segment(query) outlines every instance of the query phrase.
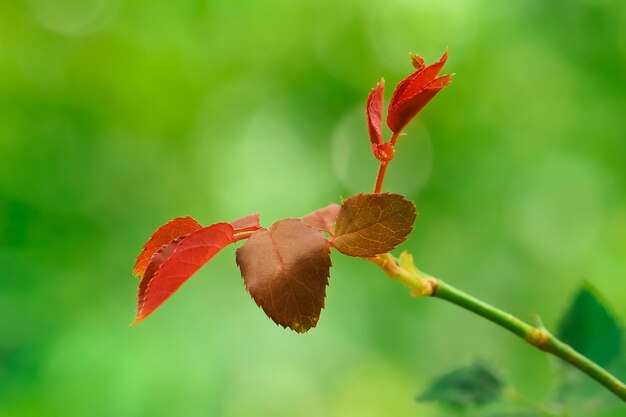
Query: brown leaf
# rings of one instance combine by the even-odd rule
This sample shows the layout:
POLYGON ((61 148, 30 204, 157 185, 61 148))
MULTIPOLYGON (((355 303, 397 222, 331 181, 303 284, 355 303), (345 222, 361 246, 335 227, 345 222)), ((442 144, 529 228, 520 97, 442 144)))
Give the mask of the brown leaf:
POLYGON ((332 242, 334 247, 346 255, 362 257, 370 257, 390 251, 406 239, 406 236, 410 233, 417 214, 414 204, 398 194, 386 193, 376 194, 357 194, 345 200, 342 205, 335 226, 335 236, 332 242))
POLYGON ((154 253, 159 250, 162 246, 167 244, 179 237, 203 228, 200 224, 191 217, 180 217, 174 219, 162 226, 153 233, 147 243, 145 244, 141 253, 137 258, 133 273, 140 278, 144 273, 154 253))
POLYGON ((301 218, 302 222, 317 230, 326 232, 330 232, 337 218, 340 208, 340 206, 336 204, 331 204, 326 207, 315 211, 301 218))
POLYGON ((255 232, 236 253, 236 261, 241 270, 245 285, 254 300, 275 323, 302 333, 316 326, 321 311, 324 305, 325 290, 328 283, 329 270, 331 266, 330 253, 330 244, 324 235, 305 224, 299 219, 286 219, 275 222, 269 229, 255 232))

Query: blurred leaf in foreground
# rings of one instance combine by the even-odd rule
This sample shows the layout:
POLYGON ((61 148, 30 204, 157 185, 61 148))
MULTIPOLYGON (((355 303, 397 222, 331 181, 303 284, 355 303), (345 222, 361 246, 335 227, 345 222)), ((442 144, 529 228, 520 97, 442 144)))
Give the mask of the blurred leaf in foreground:
MULTIPOLYGON (((607 368, 617 376, 623 378, 624 369, 623 362, 623 333, 621 325, 612 315, 593 289, 588 285, 582 285, 577 291, 569 308, 561 319, 558 330, 558 337, 573 348, 600 365, 607 368)), ((563 366, 560 373, 560 384, 553 397, 553 403, 560 404, 571 417, 599 415, 597 413, 623 409, 623 403, 607 394, 602 387, 576 370, 563 366)))
POLYGON ((417 397, 417 401, 424 402, 437 402, 458 408, 467 408, 484 405, 497 401, 502 397, 503 390, 505 385, 503 379, 487 366, 483 364, 476 364, 466 367, 460 368, 442 376, 433 382, 431 385, 424 393, 417 397))
POLYGON ((621 355, 623 347, 623 336, 621 326, 594 292, 588 285, 583 285, 577 292, 569 309, 561 320, 558 333, 560 339, 582 354, 604 367, 611 364, 621 355))

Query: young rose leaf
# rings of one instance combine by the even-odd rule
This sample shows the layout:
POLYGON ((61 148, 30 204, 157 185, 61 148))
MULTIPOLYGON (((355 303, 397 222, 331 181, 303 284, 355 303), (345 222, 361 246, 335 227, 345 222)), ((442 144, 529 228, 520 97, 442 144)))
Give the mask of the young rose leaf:
POLYGON ((332 242, 334 247, 346 255, 362 257, 370 257, 390 251, 406 239, 406 236, 410 233, 417 214, 415 206, 412 202, 407 200, 401 195, 389 193, 377 193, 375 194, 357 194, 345 200, 342 205, 336 222, 334 237, 332 242))
POLYGON ((393 107, 393 113, 390 119, 390 128, 395 132, 401 132, 408 124, 435 96, 435 95, 450 83, 452 79, 452 75, 445 75, 432 81, 428 84, 417 94, 401 101, 393 107))
POLYGON ((332 226, 335 224, 340 208, 340 206, 336 204, 331 204, 326 207, 315 211, 301 218, 302 222, 315 229, 320 231, 329 232, 332 230, 332 226))
POLYGON ((185 237, 189 236, 188 234, 179 237, 164 245, 156 252, 153 255, 150 262, 144 272, 141 281, 140 280, 139 292, 145 291, 144 287, 150 282, 161 265, 171 257, 176 249, 185 237))
POLYGON ((400 82, 394 91, 389 106, 390 108, 402 100, 413 95, 423 88, 426 84, 434 79, 441 70, 448 58, 447 50, 440 59, 440 60, 430 66, 426 66, 424 61, 420 56, 414 55, 420 58, 416 61, 412 56, 411 60, 415 70, 413 73, 400 82))
POLYGON ((424 402, 438 402, 442 404, 462 409, 467 409, 488 404, 498 400, 502 397, 504 386, 504 380, 490 368, 483 364, 475 364, 470 366, 457 369, 435 380, 427 390, 417 398, 417 401, 424 402))
POLYGON ((384 96, 384 80, 383 78, 370 93, 367 100, 366 109, 367 122, 368 126, 368 131, 372 145, 383 143, 381 128, 382 128, 382 119, 384 96))
MULTIPOLYGON (((387 118, 387 123, 390 129, 395 133, 401 132, 406 126, 429 101, 442 89, 450 83, 451 79, 451 75, 446 75, 439 78, 436 78, 447 60, 448 55, 446 51, 441 59, 435 63, 429 66, 423 66, 401 82, 399 84, 393 94, 389 107, 387 118)), ((413 59, 413 65, 417 67, 421 64, 413 59)))
POLYGON ((222 249, 236 240, 233 227, 228 223, 217 223, 191 233, 164 246, 153 258, 140 283, 138 295, 137 313, 135 323, 139 323, 153 312, 176 291, 186 281, 215 255, 222 249))
POLYGON ((268 229, 255 232, 236 253, 236 261, 241 270, 246 288, 255 301, 275 323, 302 333, 315 326, 324 305, 325 292, 331 266, 329 241, 323 234, 307 225, 299 219, 285 219, 276 222, 268 229))
POLYGON ((623 335, 621 326, 608 310, 604 304, 589 286, 581 286, 577 292, 568 310, 561 320, 558 333, 559 338, 577 351, 586 356, 601 366, 606 367, 615 361, 623 351, 623 335))
POLYGON ((133 271, 134 275, 141 277, 144 273, 154 253, 160 249, 164 245, 181 236, 186 235, 202 228, 200 224, 191 217, 180 217, 172 220, 158 229, 151 236, 147 243, 145 244, 141 253, 137 258, 133 271))
POLYGON ((261 228, 260 223, 260 213, 254 213, 249 215, 248 215, 235 220, 230 223, 235 231, 236 232, 253 231, 257 230, 261 228))
POLYGON ((426 65, 424 59, 420 56, 416 54, 412 54, 411 56, 411 60, 414 67, 416 71, 422 70, 426 65))

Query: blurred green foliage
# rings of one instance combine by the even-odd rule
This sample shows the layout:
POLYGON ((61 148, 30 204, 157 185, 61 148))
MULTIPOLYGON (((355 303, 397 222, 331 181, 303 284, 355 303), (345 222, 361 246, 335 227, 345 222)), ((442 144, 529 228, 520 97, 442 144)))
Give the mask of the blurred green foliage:
POLYGON ((431 63, 449 46, 448 72, 456 73, 455 81, 420 114, 401 142, 385 188, 409 195, 421 213, 406 248, 412 252, 421 268, 524 318, 538 312, 553 327, 571 292, 584 277, 606 296, 618 317, 626 317, 626 117, 626 3, 620 0, 412 1, 408 0, 317 2, 237 1, 8 0, 0 2, 0 416, 323 416, 436 416, 437 408, 413 401, 435 376, 480 357, 498 363, 521 393, 539 401, 548 389, 554 372, 547 358, 492 325, 442 302, 412 299, 371 265, 357 259, 335 256, 325 310, 316 329, 303 336, 276 327, 246 295, 230 248, 218 256, 150 319, 131 330, 137 281, 131 275, 132 262, 151 231, 174 216, 192 215, 205 224, 260 211, 266 225, 282 217, 298 216, 373 186, 377 165, 369 150, 364 118, 364 97, 383 75, 390 87, 411 71, 408 52, 419 52, 431 63))
MULTIPOLYGON (((578 369, 555 357, 550 357, 557 370, 552 377, 551 386, 541 400, 533 400, 526 397, 501 376, 502 372, 487 362, 476 362, 470 365, 458 367, 438 377, 415 399, 419 402, 434 402, 443 408, 446 416, 499 417, 583 417, 592 416, 617 417, 623 415, 624 403, 619 397, 607 394, 607 389, 578 369)), ((623 347, 623 326, 611 314, 610 309, 587 283, 579 288, 559 321, 557 337, 622 380, 626 375, 626 356, 623 347)))
POLYGON ((607 367, 614 364, 624 354, 623 341, 624 343, 623 327, 602 303, 592 288, 581 287, 577 292, 572 304, 560 322, 558 336, 561 340, 602 367, 607 367))
POLYGON ((417 401, 426 402, 437 402, 443 405, 460 410, 483 406, 499 400, 502 396, 505 384, 498 374, 487 365, 480 363, 469 365, 454 370, 436 379, 426 391, 417 397, 417 401))

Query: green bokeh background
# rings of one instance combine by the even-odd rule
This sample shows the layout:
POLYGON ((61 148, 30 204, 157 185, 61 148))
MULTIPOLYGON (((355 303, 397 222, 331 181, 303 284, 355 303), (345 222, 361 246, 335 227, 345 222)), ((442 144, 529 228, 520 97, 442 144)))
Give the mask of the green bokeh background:
POLYGON ((5 0, 0 2, 0 416, 140 416, 303 417, 436 416, 437 408, 413 401, 433 377, 479 358, 491 360, 529 399, 540 400, 552 386, 553 368, 548 358, 496 327, 441 301, 409 298, 406 290, 363 261, 334 254, 326 306, 317 328, 303 335, 276 327, 248 297, 234 261, 234 246, 223 251, 147 321, 131 329, 137 281, 130 272, 142 244, 156 227, 174 217, 188 214, 207 224, 260 211, 265 225, 284 217, 299 216, 351 194, 372 189, 376 169, 363 120, 366 94, 383 75, 390 88, 411 71, 408 52, 419 52, 431 63, 448 47, 451 55, 445 71, 457 73, 454 80, 419 116, 399 143, 398 160, 391 166, 386 189, 407 194, 421 211, 409 241, 401 247, 413 252, 419 267, 526 319, 537 313, 553 328, 576 286, 584 279, 601 291, 617 316, 626 317, 626 4, 621 0, 444 0, 301 1, 205 0, 5 0))

